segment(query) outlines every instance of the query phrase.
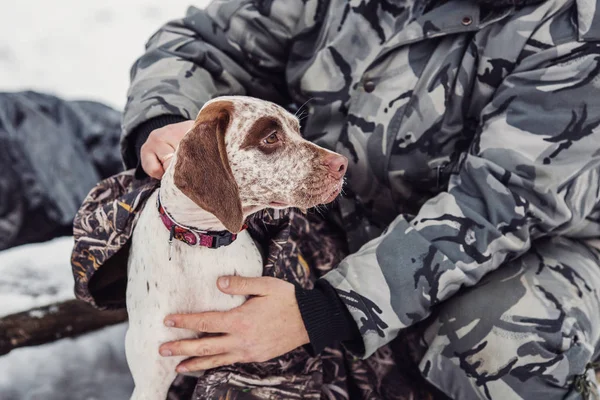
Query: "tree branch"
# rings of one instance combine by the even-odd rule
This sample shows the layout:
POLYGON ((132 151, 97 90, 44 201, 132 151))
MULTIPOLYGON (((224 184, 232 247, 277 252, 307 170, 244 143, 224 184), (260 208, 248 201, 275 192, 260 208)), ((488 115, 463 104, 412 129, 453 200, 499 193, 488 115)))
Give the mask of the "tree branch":
POLYGON ((80 300, 67 301, 37 308, 27 311, 10 315, 0 318, 0 355, 4 355, 16 348, 43 344, 69 337, 73 337, 128 320, 126 310, 106 311, 101 311, 80 300))

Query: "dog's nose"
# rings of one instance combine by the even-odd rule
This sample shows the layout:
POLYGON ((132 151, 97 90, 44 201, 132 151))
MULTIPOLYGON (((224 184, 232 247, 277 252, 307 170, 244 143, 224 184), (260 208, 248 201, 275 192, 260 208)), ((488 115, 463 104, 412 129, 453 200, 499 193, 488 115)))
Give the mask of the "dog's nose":
POLYGON ((326 156, 324 160, 324 164, 328 167, 329 171, 335 179, 341 179, 344 175, 346 171, 348 163, 347 158, 338 154, 331 154, 326 156))

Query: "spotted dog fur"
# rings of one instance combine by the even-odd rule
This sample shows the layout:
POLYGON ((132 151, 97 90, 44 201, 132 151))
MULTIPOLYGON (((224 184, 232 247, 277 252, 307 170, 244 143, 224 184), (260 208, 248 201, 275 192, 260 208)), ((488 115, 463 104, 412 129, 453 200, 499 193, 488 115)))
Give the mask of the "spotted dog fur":
POLYGON ((175 368, 186 356, 160 357, 158 347, 165 342, 198 337, 197 332, 165 327, 163 321, 167 314, 227 310, 240 306, 246 300, 245 296, 231 296, 218 291, 216 281, 222 275, 261 276, 263 272, 263 260, 260 252, 247 230, 240 232, 246 217, 269 206, 305 208, 332 201, 340 192, 346 163, 345 158, 306 141, 300 136, 298 120, 283 109, 268 102, 241 97, 224 97, 207 103, 199 113, 194 125, 181 141, 162 179, 160 188, 150 196, 148 204, 141 212, 133 234, 128 262, 127 305, 129 324, 126 340, 126 356, 136 386, 131 400, 161 400, 166 398, 170 386, 176 376, 175 368), (162 206, 181 224, 205 230, 228 230, 239 235, 231 245, 214 249, 190 246, 177 240, 169 243, 169 233, 162 223, 156 206, 159 193, 162 206))
POLYGON ((233 175, 240 188, 241 201, 250 204, 264 204, 267 199, 282 204, 291 204, 304 209, 309 208, 316 204, 325 203, 332 194, 341 190, 342 181, 328 175, 326 164, 322 160, 331 157, 333 153, 302 138, 298 119, 278 105, 271 103, 264 107, 264 101, 246 97, 221 97, 220 99, 236 99, 236 116, 231 123, 231 134, 225 138, 230 163, 233 175), (262 145, 261 141, 272 132, 276 132, 279 138, 278 145, 269 147, 262 145), (277 151, 277 161, 273 163, 273 154, 277 151), (241 132, 250 132, 247 136, 241 132))

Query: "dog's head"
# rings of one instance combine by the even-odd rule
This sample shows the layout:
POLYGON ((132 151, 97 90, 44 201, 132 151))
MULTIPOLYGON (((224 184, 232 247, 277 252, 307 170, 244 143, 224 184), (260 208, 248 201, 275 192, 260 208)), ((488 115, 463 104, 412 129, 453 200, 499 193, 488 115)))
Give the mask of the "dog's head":
POLYGON ((237 232, 242 228, 245 210, 249 209, 297 207, 304 209, 333 201, 340 192, 347 166, 347 159, 338 154, 324 149, 303 139, 299 133, 299 120, 281 107, 269 102, 246 97, 231 96, 218 98, 207 103, 200 112, 193 127, 180 142, 174 167, 174 183, 184 194, 205 210, 216 216, 230 232, 237 232))

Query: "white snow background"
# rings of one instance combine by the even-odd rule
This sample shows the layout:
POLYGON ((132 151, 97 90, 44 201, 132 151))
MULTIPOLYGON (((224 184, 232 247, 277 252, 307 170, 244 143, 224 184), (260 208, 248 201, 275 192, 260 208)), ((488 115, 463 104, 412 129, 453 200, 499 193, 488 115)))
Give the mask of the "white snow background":
MULTIPOLYGON (((126 100, 130 66, 143 51, 145 42, 164 22, 184 16, 188 4, 203 7, 208 0, 105 0, 101 2, 74 0, 0 0, 0 91, 36 90, 72 99, 87 99, 100 101, 121 110, 126 100)), ((18 349, 0 358, 0 400, 128 400, 133 386, 125 361, 123 340, 126 326, 122 324, 74 339, 66 339, 47 345, 18 349)), ((60 238, 45 243, 28 245, 0 252, 0 316, 67 299, 73 298, 73 281, 69 261, 73 238, 60 238)))

